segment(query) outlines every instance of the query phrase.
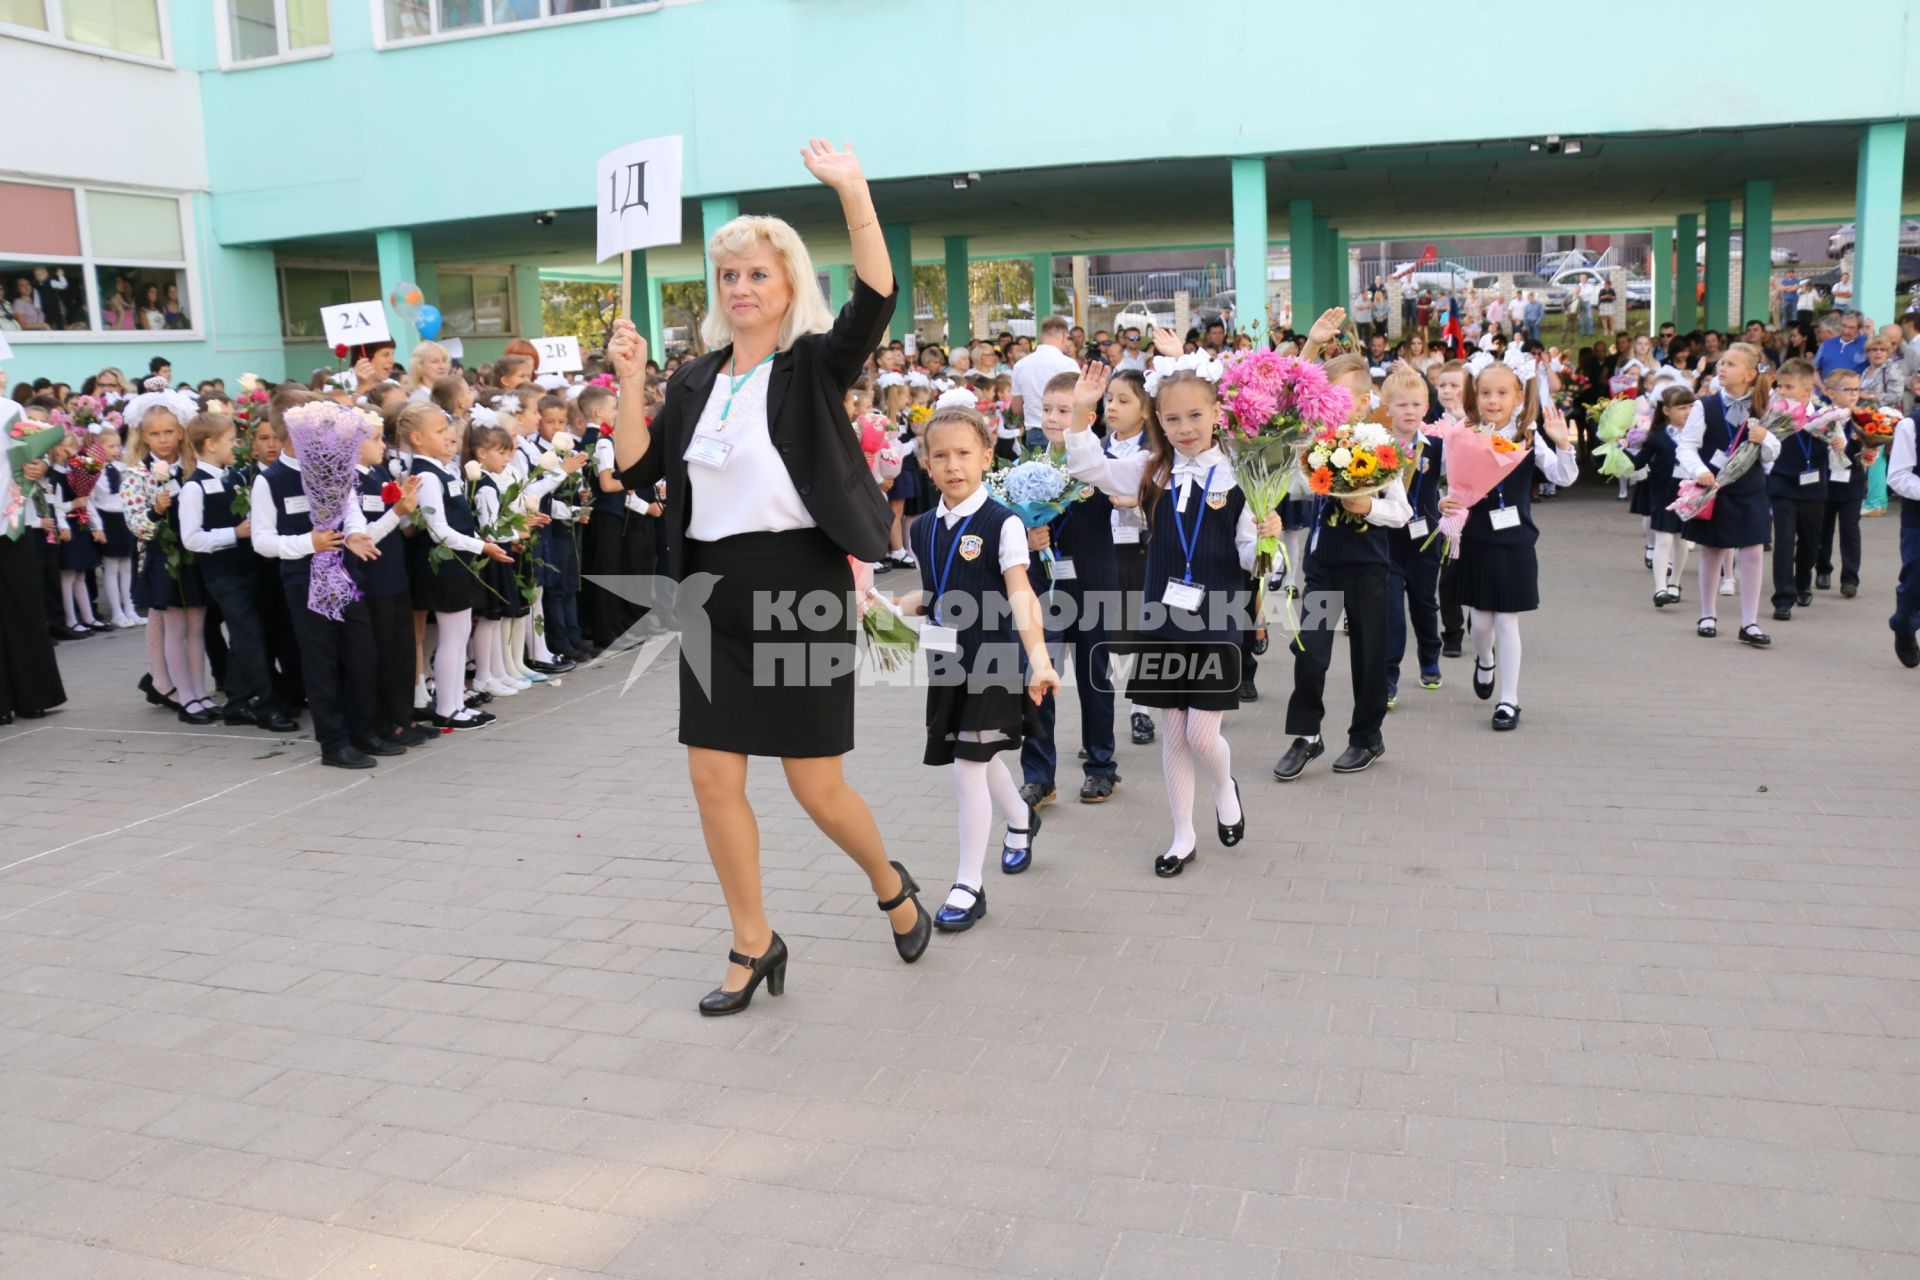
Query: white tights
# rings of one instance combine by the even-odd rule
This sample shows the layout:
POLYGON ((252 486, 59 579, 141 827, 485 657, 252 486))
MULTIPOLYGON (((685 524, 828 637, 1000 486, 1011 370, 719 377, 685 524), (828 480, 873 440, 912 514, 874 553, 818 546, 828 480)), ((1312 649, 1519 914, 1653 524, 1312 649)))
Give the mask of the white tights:
POLYGON ((530 615, 517 618, 501 620, 503 639, 499 650, 502 664, 502 673, 508 681, 527 681, 522 659, 525 648, 525 640, 530 621, 530 615))
POLYGON ((71 570, 61 570, 59 575, 61 600, 64 608, 66 624, 70 629, 81 623, 91 626, 96 621, 86 583, 86 577, 83 572, 71 570))
POLYGON ((464 702, 466 652, 473 623, 473 611, 468 609, 452 613, 444 612, 437 613, 437 638, 433 658, 433 669, 435 684, 435 712, 442 717, 451 717, 463 710, 464 702))
POLYGON ((1670 587, 1676 588, 1683 578, 1688 557, 1693 545, 1678 534, 1659 532, 1654 534, 1652 572, 1655 593, 1660 592, 1670 587))
POLYGON ((547 644, 545 635, 548 628, 544 606, 544 588, 537 588, 532 606, 532 613, 528 620, 527 634, 528 652, 533 660, 546 664, 553 664, 554 656, 547 644), (540 619, 540 625, 533 625, 533 619, 540 619))
POLYGON ((101 586, 104 602, 115 623, 132 622, 138 617, 131 596, 134 561, 129 557, 108 557, 103 560, 101 586))
MULTIPOLYGON (((159 626, 150 626, 149 631, 159 631, 167 679, 181 709, 192 709, 197 703, 209 703, 204 676, 204 608, 175 607, 152 611, 150 622, 157 618, 159 626)), ((150 654, 154 644, 149 640, 150 654)))
POLYGON ((1764 549, 1760 544, 1736 549, 1701 548, 1698 568, 1703 620, 1715 617, 1716 599, 1719 582, 1730 561, 1737 585, 1742 627, 1757 626, 1762 584, 1764 549))
POLYGON ((1497 701, 1518 709, 1518 690, 1522 661, 1522 649, 1519 614, 1469 609, 1469 621, 1474 643, 1476 667, 1481 670, 1497 668, 1497 701))
POLYGON ((474 666, 473 683, 475 688, 494 693, 503 684, 517 692, 517 688, 508 684, 503 656, 504 620, 476 617, 472 623, 470 648, 474 666))
POLYGON ((1225 712, 1172 708, 1162 712, 1162 758, 1173 823, 1172 839, 1167 851, 1167 857, 1184 858, 1195 850, 1197 837, 1192 813, 1196 786, 1195 761, 1207 772, 1219 821, 1231 826, 1242 817, 1231 771, 1231 750, 1221 730, 1225 712))
MULTIPOLYGON (((993 809, 997 805, 1005 816, 1008 827, 1028 827, 1029 812, 1001 752, 986 762, 955 760, 953 765, 958 825, 958 865, 954 883, 976 889, 983 888, 983 873, 993 809)), ((962 909, 970 907, 976 898, 956 888, 948 894, 947 904, 962 909)), ((1007 844, 1018 849, 1026 846, 1027 836, 1008 834, 1007 844)))

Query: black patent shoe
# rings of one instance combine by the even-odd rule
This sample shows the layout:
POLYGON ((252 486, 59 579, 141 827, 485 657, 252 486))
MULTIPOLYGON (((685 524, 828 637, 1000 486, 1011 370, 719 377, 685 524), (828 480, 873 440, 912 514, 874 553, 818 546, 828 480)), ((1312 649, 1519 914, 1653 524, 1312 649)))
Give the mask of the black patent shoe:
POLYGON ((1197 859, 1197 849, 1188 851, 1185 855, 1178 857, 1163 854, 1157 857, 1154 864, 1155 874, 1162 878, 1171 878, 1179 875, 1197 859))
POLYGON ((1001 853, 1001 866, 1004 874, 1020 874, 1032 865, 1033 844, 1042 825, 1041 815, 1038 809, 1029 807, 1029 827, 1024 829, 1007 826, 1007 835, 1019 834, 1027 837, 1026 848, 1014 849, 1004 841, 1001 853))
POLYGON ((1244 806, 1241 802, 1236 778, 1233 782, 1236 799, 1241 811, 1239 820, 1232 824, 1220 822, 1216 813, 1216 821, 1218 836, 1221 844, 1226 847, 1232 847, 1240 843, 1244 836, 1246 828, 1246 816, 1244 806))
POLYGON ((157 690, 151 674, 144 674, 137 683, 137 687, 151 705, 158 707, 168 707, 177 709, 178 703, 168 694, 164 694, 157 690))
POLYGON ((176 714, 181 722, 197 726, 213 725, 217 717, 210 702, 199 701, 183 707, 176 714))
POLYGON ((1742 628, 1738 638, 1747 645, 1758 648, 1764 648, 1771 645, 1771 637, 1756 626, 1749 625, 1742 628))
POLYGON ((963 890, 974 897, 971 905, 965 908, 957 908, 944 903, 933 918, 934 927, 944 932, 963 932, 968 930, 988 913, 983 888, 956 883, 954 888, 963 890))
POLYGON ((706 1016, 722 1016, 737 1013, 748 1007, 760 983, 764 978, 770 996, 777 997, 783 994, 788 955, 784 942, 776 932, 772 937, 768 950, 759 958, 750 958, 730 949, 727 956, 730 963, 749 969, 752 976, 742 989, 731 991, 721 988, 710 992, 699 1001, 699 1012, 706 1016))
POLYGON ((925 952, 932 932, 932 920, 918 900, 919 885, 899 861, 889 863, 900 876, 901 889, 893 899, 878 901, 879 909, 884 913, 892 911, 910 899, 914 902, 916 913, 915 922, 906 933, 893 932, 892 936, 899 956, 906 963, 914 963, 925 952))
POLYGON ((1155 726, 1152 717, 1146 713, 1137 711, 1132 713, 1130 720, 1131 741, 1135 745, 1150 745, 1155 739, 1155 726))
POLYGON ((1354 745, 1350 746, 1338 757, 1332 766, 1333 772, 1344 774, 1356 773, 1365 770, 1384 755, 1384 747, 1354 745))
POLYGON ((1501 702, 1496 708, 1491 721, 1492 728, 1496 731, 1510 731, 1517 728, 1520 718, 1520 709, 1518 705, 1501 702))
POLYGON ((1299 777, 1308 763, 1324 752, 1324 744, 1319 741, 1311 741, 1305 737, 1296 737, 1288 750, 1274 767, 1273 774, 1278 781, 1289 782, 1299 777))
POLYGON ((1495 681, 1493 677, 1498 667, 1482 667, 1476 660, 1472 681, 1473 691, 1479 700, 1489 700, 1495 691, 1495 681), (1482 680, 1482 672, 1487 674, 1487 679, 1482 680))

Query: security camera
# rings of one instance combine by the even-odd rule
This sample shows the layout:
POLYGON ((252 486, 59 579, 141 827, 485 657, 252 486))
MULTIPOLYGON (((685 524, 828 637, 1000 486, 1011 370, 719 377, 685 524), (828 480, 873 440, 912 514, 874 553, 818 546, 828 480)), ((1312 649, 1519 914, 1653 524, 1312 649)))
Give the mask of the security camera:
POLYGON ((548 210, 543 213, 535 215, 534 220, 537 225, 544 226, 549 226, 553 225, 557 217, 557 212, 553 210, 548 210))

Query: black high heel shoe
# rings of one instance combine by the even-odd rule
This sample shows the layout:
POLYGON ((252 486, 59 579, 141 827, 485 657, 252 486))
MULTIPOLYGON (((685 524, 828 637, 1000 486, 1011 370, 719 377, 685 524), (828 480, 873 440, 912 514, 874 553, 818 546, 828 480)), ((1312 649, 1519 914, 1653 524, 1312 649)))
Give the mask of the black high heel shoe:
POLYGON ((775 932, 767 951, 759 958, 750 958, 730 949, 728 956, 729 962, 750 969, 752 977, 744 987, 736 991, 717 989, 702 997, 698 1005, 701 1015, 720 1016, 734 1014, 747 1008, 758 986, 764 978, 770 995, 776 997, 783 994, 788 952, 783 940, 775 932))
POLYGON ((907 870, 896 860, 891 865, 901 877, 901 890, 895 897, 878 903, 879 909, 886 914, 911 899, 916 907, 916 921, 906 933, 892 933, 897 952, 903 961, 910 964, 920 958, 928 946, 933 928, 932 919, 918 900, 919 886, 907 870))
POLYGON ((1217 813, 1216 818, 1219 839, 1222 846, 1233 847, 1243 839, 1246 826, 1246 818, 1244 804, 1240 800, 1240 795, 1236 779, 1233 779, 1236 803, 1240 804, 1241 814, 1240 820, 1231 825, 1219 822, 1217 813))

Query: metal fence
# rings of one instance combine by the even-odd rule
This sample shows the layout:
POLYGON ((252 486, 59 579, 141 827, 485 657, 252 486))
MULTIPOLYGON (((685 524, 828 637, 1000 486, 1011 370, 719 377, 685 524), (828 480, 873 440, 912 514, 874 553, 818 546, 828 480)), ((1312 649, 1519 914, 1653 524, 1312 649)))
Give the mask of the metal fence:
MULTIPOLYGON (((1530 253, 1460 256, 1440 253, 1435 262, 1425 265, 1438 271, 1458 267, 1472 274, 1500 275, 1515 274, 1535 274, 1550 276, 1565 266, 1593 266, 1603 269, 1624 265, 1631 274, 1646 274, 1651 256, 1650 248, 1638 247, 1623 251, 1616 247, 1597 255, 1568 250, 1530 253)), ((1357 264, 1357 278, 1365 282, 1387 277, 1416 263, 1410 258, 1388 259, 1362 257, 1357 264)))

